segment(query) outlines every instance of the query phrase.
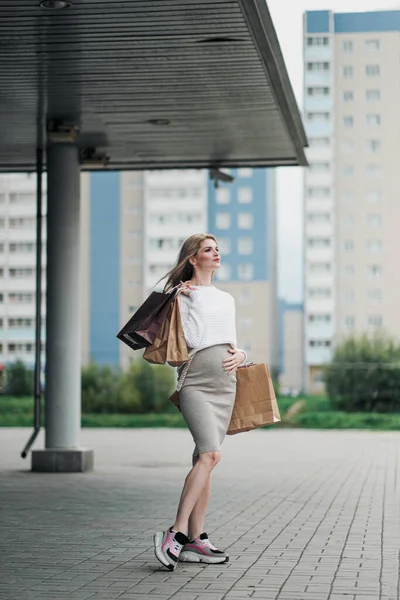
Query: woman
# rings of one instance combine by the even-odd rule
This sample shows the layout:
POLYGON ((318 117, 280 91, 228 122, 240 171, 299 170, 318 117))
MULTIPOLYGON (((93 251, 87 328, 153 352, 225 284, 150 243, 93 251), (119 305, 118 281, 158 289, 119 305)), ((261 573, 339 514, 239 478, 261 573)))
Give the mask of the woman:
POLYGON ((193 466, 185 480, 175 522, 167 531, 155 533, 154 540, 156 557, 167 568, 174 570, 179 560, 189 562, 219 563, 229 561, 227 554, 213 546, 203 528, 210 492, 210 480, 211 472, 220 460, 220 448, 229 425, 236 394, 236 368, 247 359, 246 353, 236 347, 235 308, 234 300, 231 295, 212 286, 212 279, 221 262, 216 239, 212 234, 196 234, 187 239, 182 246, 176 265, 167 275, 166 292, 182 282, 182 293, 179 298, 183 330, 189 350, 189 361, 178 370, 179 376, 178 385, 180 409, 194 440, 193 466))

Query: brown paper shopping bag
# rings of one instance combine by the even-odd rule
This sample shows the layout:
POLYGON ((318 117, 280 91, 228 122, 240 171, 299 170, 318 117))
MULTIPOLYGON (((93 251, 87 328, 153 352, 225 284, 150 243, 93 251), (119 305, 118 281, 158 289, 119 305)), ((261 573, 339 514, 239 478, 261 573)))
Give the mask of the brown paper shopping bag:
POLYGON ((178 366, 188 360, 188 351, 186 342, 184 337, 180 314, 179 302, 175 299, 170 308, 153 344, 147 347, 143 355, 144 359, 153 364, 165 364, 166 362, 172 366, 178 366))
POLYGON ((265 363, 258 364, 240 367, 237 370, 237 385, 235 403, 230 423, 227 434, 231 435, 278 422, 281 420, 272 381, 268 367, 265 363))

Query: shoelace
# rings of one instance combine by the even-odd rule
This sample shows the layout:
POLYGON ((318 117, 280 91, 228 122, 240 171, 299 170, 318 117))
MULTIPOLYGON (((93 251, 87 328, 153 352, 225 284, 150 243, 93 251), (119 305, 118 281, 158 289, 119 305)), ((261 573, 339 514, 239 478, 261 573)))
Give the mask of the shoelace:
POLYGON ((182 545, 174 539, 172 541, 172 549, 176 552, 174 553, 179 554, 182 548, 182 545))
POLYGON ((204 546, 208 546, 210 549, 215 550, 217 549, 212 545, 212 544, 209 539, 204 539, 206 540, 199 540, 204 546))

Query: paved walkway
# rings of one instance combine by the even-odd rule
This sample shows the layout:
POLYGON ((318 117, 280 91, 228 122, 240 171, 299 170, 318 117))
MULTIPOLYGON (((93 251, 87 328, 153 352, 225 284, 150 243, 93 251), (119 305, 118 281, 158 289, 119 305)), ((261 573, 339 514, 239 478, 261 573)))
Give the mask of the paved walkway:
POLYGON ((229 548, 230 564, 203 566, 181 564, 174 573, 163 570, 153 555, 152 536, 154 531, 166 528, 173 520, 182 482, 190 463, 191 439, 185 430, 83 430, 83 444, 96 449, 96 471, 92 474, 66 475, 32 474, 25 471, 30 466, 18 457, 30 430, 0 428, 0 599, 79 600, 144 600, 148 598, 182 600, 258 599, 301 600, 399 600, 400 488, 399 457, 400 433, 316 432, 281 430, 256 431, 229 438, 225 442, 223 459, 214 474, 214 486, 207 527, 215 544, 229 548))

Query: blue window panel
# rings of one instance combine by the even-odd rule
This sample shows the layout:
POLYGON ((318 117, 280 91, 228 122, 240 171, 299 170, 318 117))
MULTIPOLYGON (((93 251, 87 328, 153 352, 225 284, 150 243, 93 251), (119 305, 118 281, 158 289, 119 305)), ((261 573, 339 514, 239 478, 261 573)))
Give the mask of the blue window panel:
POLYGON ((334 15, 334 29, 335 33, 373 32, 400 31, 400 10, 394 10, 392 11, 379 11, 371 12, 349 13, 338 13, 334 15))
POLYGON ((237 177, 237 169, 231 169, 231 173, 235 178, 234 182, 230 184, 220 183, 220 186, 228 186, 231 196, 231 202, 227 204, 217 204, 216 199, 216 191, 211 180, 208 186, 208 229, 210 233, 214 233, 217 237, 223 237, 231 239, 231 253, 222 257, 223 263, 230 266, 231 272, 230 281, 239 281, 238 274, 238 263, 249 263, 253 265, 253 281, 263 281, 268 280, 268 200, 267 196, 268 192, 267 179, 269 171, 264 168, 254 168, 252 177, 244 180, 237 177), (253 241, 253 253, 249 255, 242 255, 238 253, 238 241, 239 237, 251 237, 253 241), (215 225, 217 212, 226 212, 230 214, 231 220, 231 225, 229 229, 218 229, 215 225), (238 214, 241 212, 251 213, 253 217, 253 225, 251 229, 238 229, 238 214), (253 200, 249 203, 238 203, 238 191, 240 187, 248 187, 252 188, 253 200))
POLYGON ((329 33, 330 28, 329 30, 330 11, 326 10, 320 11, 306 11, 306 30, 308 34, 325 33, 329 33))
POLYGON ((90 358, 101 364, 119 365, 119 341, 116 337, 120 323, 119 317, 120 313, 120 175, 117 171, 108 173, 91 173, 90 208, 90 327, 89 333, 90 347, 90 358))

